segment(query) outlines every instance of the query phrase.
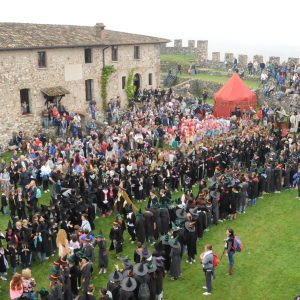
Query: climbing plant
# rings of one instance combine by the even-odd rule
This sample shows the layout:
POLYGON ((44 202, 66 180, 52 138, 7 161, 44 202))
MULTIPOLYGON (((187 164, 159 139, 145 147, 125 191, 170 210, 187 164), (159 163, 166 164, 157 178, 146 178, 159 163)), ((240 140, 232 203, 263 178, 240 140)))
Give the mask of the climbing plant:
POLYGON ((108 80, 111 74, 112 74, 117 70, 111 65, 107 65, 103 67, 102 72, 100 83, 101 85, 101 92, 102 106, 104 111, 106 111, 107 107, 107 90, 108 80))
POLYGON ((136 70, 137 69, 132 69, 128 75, 128 77, 125 90, 126 92, 128 102, 131 102, 133 100, 135 92, 134 79, 134 73, 136 70))

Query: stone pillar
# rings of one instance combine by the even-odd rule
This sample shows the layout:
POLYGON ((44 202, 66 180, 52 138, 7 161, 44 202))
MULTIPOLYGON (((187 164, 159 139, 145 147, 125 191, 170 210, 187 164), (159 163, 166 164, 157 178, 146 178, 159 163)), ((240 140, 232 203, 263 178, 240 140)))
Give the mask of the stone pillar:
POLYGON ((228 63, 233 63, 234 61, 234 54, 232 53, 225 53, 225 61, 228 63))
POLYGON ((197 40, 197 45, 198 59, 198 63, 204 62, 208 60, 208 41, 206 40, 197 40))
POLYGON ((248 63, 248 55, 240 54, 238 56, 238 64, 244 67, 246 67, 248 63))
POLYGON ((177 39, 175 40, 174 41, 174 47, 177 48, 181 48, 182 46, 182 39, 177 39))
POLYGON ((220 52, 212 52, 212 61, 215 62, 220 62, 220 52))
POLYGON ((263 57, 262 55, 254 55, 253 58, 253 62, 255 62, 255 61, 259 64, 264 62, 263 57))
POLYGON ((289 65, 293 65, 297 66, 299 63, 299 58, 289 57, 288 59, 288 63, 289 65))
POLYGON ((278 64, 279 66, 280 62, 280 57, 278 57, 270 56, 269 58, 269 62, 273 64, 278 64))
POLYGON ((188 40, 188 47, 191 48, 195 48, 195 40, 188 40))

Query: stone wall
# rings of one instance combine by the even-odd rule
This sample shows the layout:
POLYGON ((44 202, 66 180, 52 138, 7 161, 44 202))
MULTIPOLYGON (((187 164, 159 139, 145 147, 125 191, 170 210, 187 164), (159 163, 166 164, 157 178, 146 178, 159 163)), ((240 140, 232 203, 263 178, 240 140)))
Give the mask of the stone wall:
POLYGON ((172 87, 172 90, 179 95, 186 96, 190 95, 191 94, 199 97, 201 96, 203 91, 207 91, 209 98, 213 98, 214 94, 224 85, 212 82, 204 81, 203 81, 196 79, 190 79, 190 80, 182 82, 181 83, 177 85, 172 87))
POLYGON ((197 40, 197 45, 195 40, 189 40, 188 42, 188 46, 183 48, 183 44, 181 39, 177 39, 175 40, 174 41, 174 47, 168 47, 164 44, 161 45, 161 54, 191 54, 196 56, 196 58, 197 62, 201 64, 203 62, 207 60, 208 60, 208 41, 204 40, 197 40))
MULTIPOLYGON (((62 98, 62 102, 69 111, 77 111, 84 114, 88 109, 88 102, 86 101, 85 80, 93 79, 93 96, 97 103, 98 110, 101 110, 100 85, 101 72, 103 66, 102 47, 96 47, 92 49, 92 63, 85 63, 84 58, 84 48, 76 48, 46 49, 47 68, 38 68, 37 63, 37 51, 33 50, 15 51, 0 51, 0 106, 1 104, 0 117, 1 121, 0 128, 0 140, 7 142, 11 137, 12 133, 21 130, 33 132, 42 126, 41 113, 45 106, 45 99, 41 89, 57 86, 62 86, 71 93, 62 98), (29 89, 29 102, 30 114, 26 115, 21 115, 20 89, 29 89)), ((117 71, 109 78, 108 91, 108 98, 120 96, 123 106, 126 101, 126 94, 124 89, 122 89, 122 77, 125 76, 126 80, 130 71, 134 68, 141 78, 141 88, 150 88, 149 81, 149 74, 152 74, 152 88, 160 85, 160 45, 148 44, 150 45, 140 45, 140 59, 134 59, 134 47, 129 45, 125 46, 119 46, 118 51, 118 62, 111 62, 111 48, 105 49, 105 64, 113 64, 117 71)))
MULTIPOLYGON (((280 57, 270 56, 269 58, 265 58, 261 55, 257 54, 250 57, 245 54, 240 54, 236 57, 231 52, 224 53, 224 58, 221 62, 221 52, 212 52, 212 57, 210 61, 208 58, 208 41, 197 40, 197 47, 195 47, 195 41, 191 40, 188 41, 188 47, 183 47, 182 39, 174 40, 174 47, 167 47, 165 44, 161 45, 161 54, 195 54, 195 63, 202 67, 206 67, 226 69, 233 63, 235 58, 237 58, 239 65, 246 67, 249 61, 254 62, 260 63, 265 62, 265 63, 270 62, 274 63, 279 64, 284 61, 280 57)), ((299 65, 299 58, 295 58, 289 57, 287 62, 292 65, 299 65)))

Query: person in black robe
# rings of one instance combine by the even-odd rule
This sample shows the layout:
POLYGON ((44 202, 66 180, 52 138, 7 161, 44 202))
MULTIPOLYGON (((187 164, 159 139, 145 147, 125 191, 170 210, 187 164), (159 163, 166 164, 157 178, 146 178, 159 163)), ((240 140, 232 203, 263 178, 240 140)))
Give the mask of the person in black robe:
POLYGON ((188 258, 186 262, 190 264, 194 263, 196 262, 195 257, 195 256, 197 253, 197 246, 196 244, 197 240, 197 236, 195 228, 195 222, 192 221, 192 217, 189 215, 188 221, 185 222, 185 228, 184 232, 185 240, 187 247, 188 258))
POLYGON ((110 232, 109 237, 111 241, 110 249, 108 250, 115 250, 116 256, 119 257, 119 253, 123 252, 122 251, 122 246, 124 241, 123 236, 123 231, 119 223, 115 221, 114 223, 113 221, 113 226, 110 232))
POLYGON ((161 203, 160 208, 159 214, 160 220, 160 225, 161 223, 160 230, 160 235, 166 235, 169 230, 170 223, 170 219, 169 212, 166 206, 166 205, 161 203))
POLYGON ((120 300, 120 282, 122 281, 123 277, 122 273, 121 273, 116 270, 110 274, 109 277, 109 281, 107 285, 107 290, 110 291, 113 297, 113 300, 120 300))
POLYGON ((155 286, 156 288, 156 296, 158 300, 161 300, 163 295, 163 280, 165 276, 164 259, 164 258, 160 256, 161 257, 154 257, 154 261, 157 267, 156 272, 156 278, 155 276, 156 282, 155 286))
POLYGON ((73 297, 74 298, 76 298, 77 297, 79 292, 78 289, 78 280, 81 275, 80 271, 77 265, 76 264, 74 257, 70 256, 72 257, 68 258, 70 270, 69 269, 70 279, 71 290, 73 297))
POLYGON ((99 274, 105 273, 107 272, 108 264, 108 252, 106 248, 107 247, 106 243, 107 244, 106 240, 103 235, 102 231, 101 230, 98 235, 97 234, 96 239, 94 243, 94 246, 98 246, 98 270, 99 274))
POLYGON ((120 293, 119 300, 136 300, 135 291, 137 287, 137 283, 135 279, 132 277, 127 277, 123 279, 120 286, 120 293))
POLYGON ((93 271, 92 263, 87 260, 89 259, 85 257, 81 257, 80 263, 80 267, 82 283, 82 289, 85 294, 88 290, 88 289, 93 271))
POLYGON ((140 209, 136 216, 135 228, 137 241, 142 243, 143 245, 144 243, 146 238, 145 225, 145 219, 141 211, 140 209))
POLYGON ((130 207, 126 215, 126 221, 128 232, 130 236, 131 243, 135 243, 134 242, 136 239, 136 231, 135 227, 136 217, 134 213, 130 207))
POLYGON ((150 243, 153 243, 154 239, 154 235, 155 221, 153 213, 149 210, 146 210, 144 214, 145 222, 145 231, 146 241, 150 243))

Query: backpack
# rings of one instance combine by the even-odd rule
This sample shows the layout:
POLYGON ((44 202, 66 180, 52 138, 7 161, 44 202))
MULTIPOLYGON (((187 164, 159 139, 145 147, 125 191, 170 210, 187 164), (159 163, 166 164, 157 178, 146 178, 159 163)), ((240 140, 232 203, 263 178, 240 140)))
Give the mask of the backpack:
POLYGON ((216 267, 219 265, 219 259, 216 253, 214 251, 213 256, 213 266, 216 267))
POLYGON ((139 286, 138 298, 141 299, 147 300, 150 299, 150 292, 148 284, 146 282, 142 282, 144 283, 141 283, 140 288, 139 286))
POLYGON ((239 238, 240 237, 235 237, 234 239, 233 246, 234 250, 238 252, 241 252, 243 250, 244 246, 242 242, 239 238))
POLYGON ((42 195, 41 192, 40 188, 37 188, 36 191, 36 195, 35 195, 37 199, 41 198, 42 195))

